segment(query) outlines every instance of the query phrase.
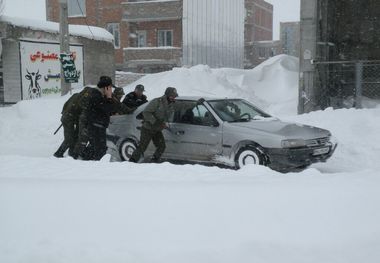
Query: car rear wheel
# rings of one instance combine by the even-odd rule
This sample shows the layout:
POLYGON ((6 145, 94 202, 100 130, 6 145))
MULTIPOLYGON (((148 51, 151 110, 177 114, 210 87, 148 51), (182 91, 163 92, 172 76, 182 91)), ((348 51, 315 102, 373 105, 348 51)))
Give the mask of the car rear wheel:
POLYGON ((247 146, 242 148, 241 148, 236 155, 235 160, 235 165, 237 169, 239 169, 247 165, 253 164, 254 165, 266 165, 266 160, 265 155, 262 150, 254 146, 247 146))
POLYGON ((137 147, 135 142, 131 140, 126 140, 121 144, 120 149, 120 155, 122 160, 125 161, 129 161, 129 160, 133 153, 136 149, 137 147))

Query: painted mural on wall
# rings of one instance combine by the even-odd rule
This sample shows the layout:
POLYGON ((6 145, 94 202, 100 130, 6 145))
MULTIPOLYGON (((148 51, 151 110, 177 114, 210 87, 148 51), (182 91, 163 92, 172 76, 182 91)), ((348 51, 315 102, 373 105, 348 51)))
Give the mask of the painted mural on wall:
MULTIPOLYGON (((60 55, 60 49, 59 44, 38 42, 21 41, 20 44, 21 66, 22 92, 22 99, 35 99, 47 95, 57 93, 61 93, 61 81, 60 66, 61 68, 59 53, 60 55)), ((83 46, 70 45, 71 56, 75 64, 75 67, 79 75, 78 83, 71 83, 73 89, 79 88, 83 87, 84 80, 83 79, 83 46)))

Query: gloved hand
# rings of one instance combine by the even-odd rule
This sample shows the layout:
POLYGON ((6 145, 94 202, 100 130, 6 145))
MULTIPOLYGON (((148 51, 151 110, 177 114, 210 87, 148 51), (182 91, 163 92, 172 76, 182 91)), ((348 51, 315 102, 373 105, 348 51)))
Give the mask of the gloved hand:
POLYGON ((165 122, 161 124, 161 128, 164 129, 170 128, 169 127, 168 123, 165 122))

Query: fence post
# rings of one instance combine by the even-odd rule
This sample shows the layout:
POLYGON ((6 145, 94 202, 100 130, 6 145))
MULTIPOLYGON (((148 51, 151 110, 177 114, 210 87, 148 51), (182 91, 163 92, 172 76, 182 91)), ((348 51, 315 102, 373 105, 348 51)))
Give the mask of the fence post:
POLYGON ((355 88, 356 86, 355 93, 355 108, 362 108, 362 97, 363 73, 363 62, 360 61, 355 63, 355 88))

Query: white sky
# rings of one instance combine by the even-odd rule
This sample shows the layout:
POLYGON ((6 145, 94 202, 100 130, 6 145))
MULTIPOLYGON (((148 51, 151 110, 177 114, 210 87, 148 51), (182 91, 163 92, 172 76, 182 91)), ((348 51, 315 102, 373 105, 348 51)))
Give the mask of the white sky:
POLYGON ((280 22, 284 22, 299 21, 300 19, 300 1, 302 0, 265 0, 270 3, 274 6, 274 26, 273 39, 275 40, 279 39, 280 22))
POLYGON ((46 20, 45 0, 2 0, 6 2, 5 3, 4 15, 20 17, 27 18, 43 20, 46 20))
MULTIPOLYGON (((46 19, 45 0, 5 0, 5 8, 4 13, 5 15, 14 16, 44 20, 46 19)), ((279 39, 279 25, 280 21, 282 22, 295 21, 299 21, 300 17, 300 0, 265 0, 274 5, 274 28, 273 39, 279 39)))

